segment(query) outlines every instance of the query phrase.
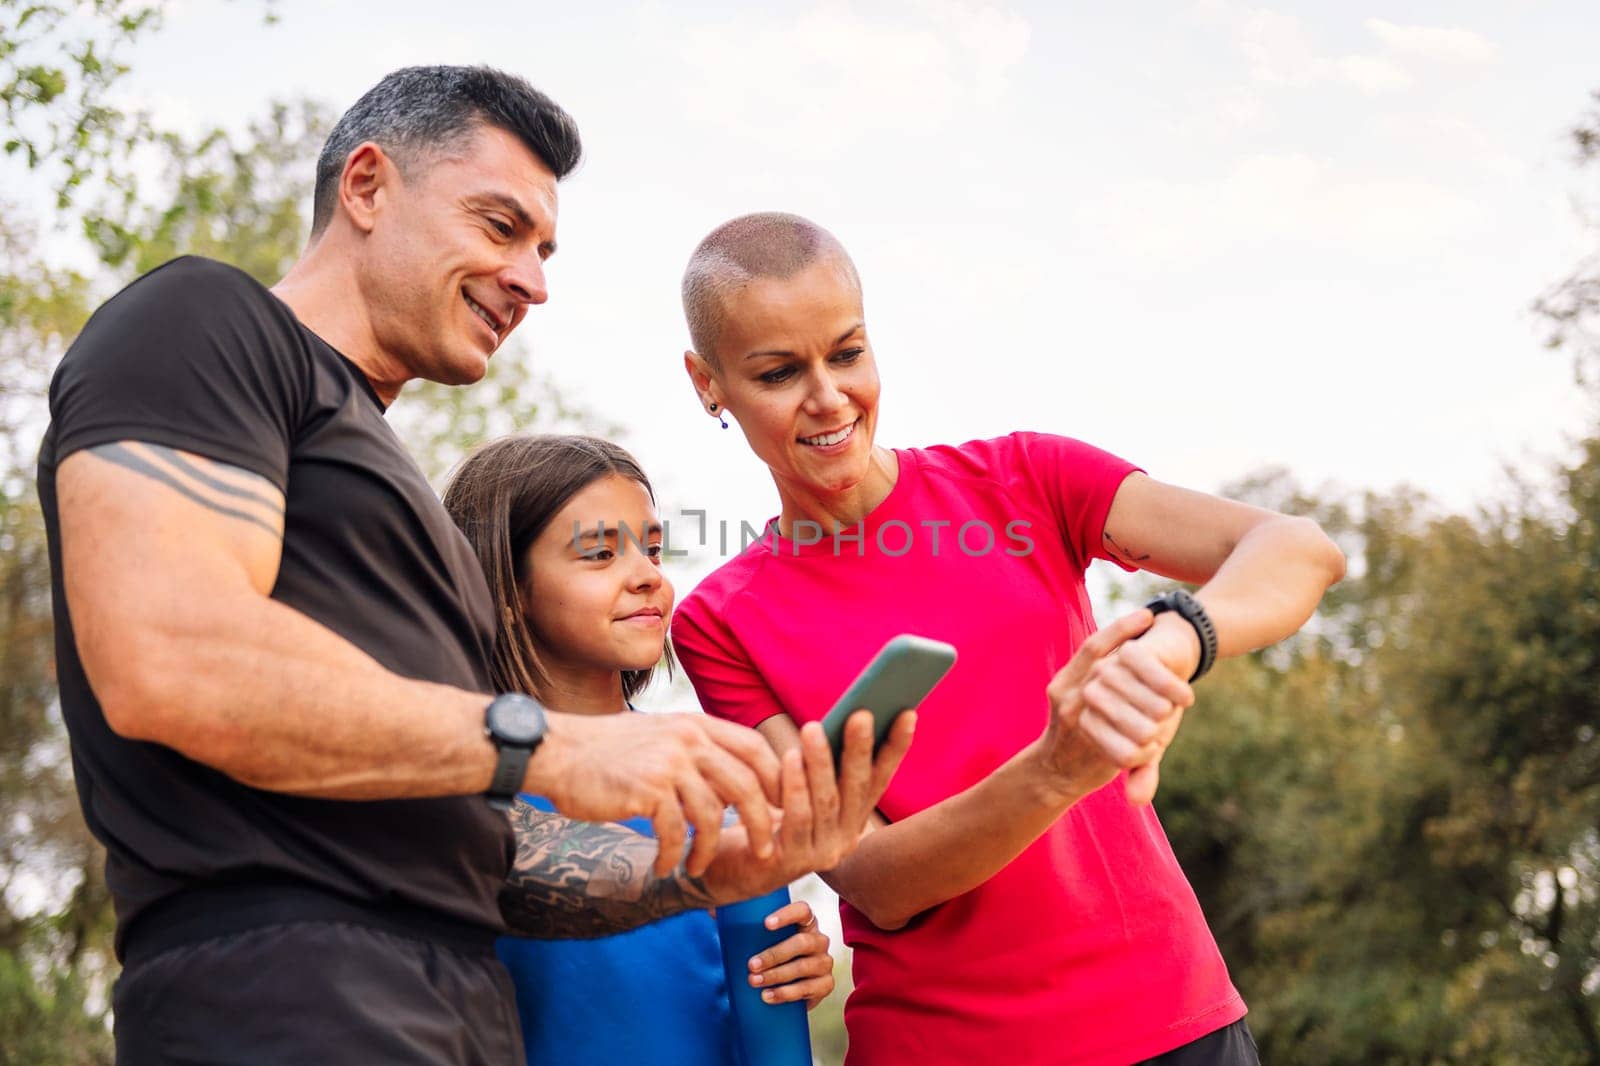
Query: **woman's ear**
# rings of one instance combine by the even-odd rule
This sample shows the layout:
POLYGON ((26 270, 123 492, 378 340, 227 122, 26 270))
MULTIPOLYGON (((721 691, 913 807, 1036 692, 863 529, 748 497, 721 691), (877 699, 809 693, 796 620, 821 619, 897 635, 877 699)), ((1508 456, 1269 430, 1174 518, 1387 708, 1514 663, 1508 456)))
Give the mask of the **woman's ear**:
POLYGON ((702 408, 714 403, 720 408, 723 404, 721 393, 707 360, 692 350, 686 350, 684 354, 684 366, 699 399, 702 408))

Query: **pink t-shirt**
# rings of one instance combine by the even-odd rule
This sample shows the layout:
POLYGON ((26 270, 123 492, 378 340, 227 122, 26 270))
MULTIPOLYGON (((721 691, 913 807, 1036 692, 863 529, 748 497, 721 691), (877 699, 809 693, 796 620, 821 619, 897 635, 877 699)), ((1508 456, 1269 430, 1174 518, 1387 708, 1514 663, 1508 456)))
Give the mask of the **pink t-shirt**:
MULTIPOLYGON (((920 708, 916 740, 879 807, 890 820, 902 820, 975 784, 1041 734, 1049 713, 1045 685, 1095 627, 1082 575, 1089 561, 1100 557, 1105 515, 1131 464, 1081 442, 1043 434, 1019 433, 993 440, 898 451, 899 477, 890 494, 858 527, 846 527, 839 538, 796 528, 794 541, 768 535, 703 581, 681 604, 673 624, 674 647, 707 712, 752 726, 780 712, 801 723, 820 718, 873 654, 893 636, 907 631, 956 645, 958 664, 920 708)), ((990 881, 917 917, 899 932, 880 931, 846 903, 841 906, 846 942, 853 946, 855 989, 846 1006, 850 1066, 1012 1063, 1022 1066, 1119 1066, 1170 1050, 1239 1019, 1246 1011, 1153 809, 1127 803, 1122 777, 1077 804, 990 881)))

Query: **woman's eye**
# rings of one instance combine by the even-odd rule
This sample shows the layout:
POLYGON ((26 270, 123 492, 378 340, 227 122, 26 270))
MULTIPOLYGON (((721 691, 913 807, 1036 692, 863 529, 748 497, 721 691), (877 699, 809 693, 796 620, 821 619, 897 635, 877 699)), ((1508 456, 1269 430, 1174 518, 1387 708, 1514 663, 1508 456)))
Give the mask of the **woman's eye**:
POLYGON ((657 543, 648 545, 646 549, 647 554, 651 559, 659 562, 662 556, 663 548, 661 544, 657 543))
POLYGON ((610 561, 615 557, 615 553, 610 548, 602 547, 585 553, 586 558, 597 561, 610 561))
POLYGON ((863 349, 856 348, 846 350, 839 353, 834 357, 836 362, 846 365, 852 364, 858 360, 863 353, 863 349))
POLYGON ((774 369, 761 374, 759 380, 769 384, 779 384, 793 376, 793 368, 785 366, 774 369))

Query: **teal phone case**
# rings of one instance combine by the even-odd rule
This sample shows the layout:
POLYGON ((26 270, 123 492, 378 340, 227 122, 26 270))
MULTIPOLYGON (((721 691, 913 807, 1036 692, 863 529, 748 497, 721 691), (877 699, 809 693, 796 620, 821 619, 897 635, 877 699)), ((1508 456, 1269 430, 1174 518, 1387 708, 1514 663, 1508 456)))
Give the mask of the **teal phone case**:
POLYGON ((855 710, 866 709, 874 716, 875 750, 884 743, 895 718, 905 710, 916 707, 951 669, 957 658, 956 648, 949 644, 904 633, 889 641, 841 696, 823 720, 823 728, 832 749, 836 767, 841 757, 844 722, 855 710))

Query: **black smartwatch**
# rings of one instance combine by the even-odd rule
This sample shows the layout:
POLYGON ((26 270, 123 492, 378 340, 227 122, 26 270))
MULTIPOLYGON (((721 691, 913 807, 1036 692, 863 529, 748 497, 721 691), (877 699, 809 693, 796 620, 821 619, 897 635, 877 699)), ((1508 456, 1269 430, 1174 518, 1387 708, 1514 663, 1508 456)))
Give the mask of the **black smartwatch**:
POLYGON ((501 810, 509 809, 524 779, 529 759, 545 737, 547 726, 546 711, 539 702, 525 695, 511 693, 498 696, 488 706, 485 713, 485 732, 497 748, 498 758, 492 781, 484 796, 491 807, 501 810))
POLYGON ((1199 601, 1184 589, 1174 589, 1149 601, 1145 606, 1155 614, 1170 611, 1176 613, 1191 625, 1198 635, 1201 649, 1199 661, 1189 682, 1194 682, 1208 672, 1216 660, 1218 645, 1215 628, 1199 601))

